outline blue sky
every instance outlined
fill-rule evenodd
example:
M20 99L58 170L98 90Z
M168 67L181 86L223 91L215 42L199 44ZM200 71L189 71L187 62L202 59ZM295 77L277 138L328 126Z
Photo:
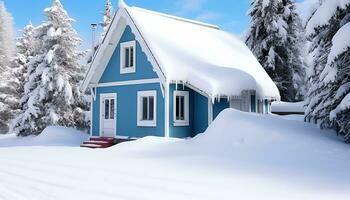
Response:
M220 26L224 30L240 35L246 30L249 24L249 18L246 14L250 4L251 0L168 0L126 0L126 3L131 6L136 6L152 10L188 18L215 24ZM101 12L102 12L106 0L61 0L61 2L71 17L75 19L76 23L74 25L80 36L84 40L83 44L83 48L90 48L91 36L90 24L100 22L102 18ZM45 18L43 11L45 8L50 7L52 0L3 0L8 11L12 13L17 31L21 29L31 20L34 25L39 25ZM116 9L119 0L111 0Z

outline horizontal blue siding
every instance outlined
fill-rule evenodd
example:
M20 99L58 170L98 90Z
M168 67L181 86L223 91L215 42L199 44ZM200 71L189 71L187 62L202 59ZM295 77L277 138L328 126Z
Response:
M135 37L131 30L131 29L128 25L125 29L123 34L109 62L108 63L106 68L99 81L99 83L104 83L122 81L136 80L143 79L158 78L157 74L153 70L152 64L148 60L146 54L142 50L140 44L136 40L136 72L132 73L120 74L120 43L131 41L135 41Z
M194 136L200 133L202 133L207 129L208 125L208 98L196 92L194 92L193 97L194 98L193 103L194 111L193 132Z
M228 98L222 98L219 100L216 99L213 105L213 119L215 119L219 114L219 113L225 109L229 108L230 106L230 104L228 100L226 99Z
M152 83L154 84L131 85L123 86L105 87L97 88L96 99L93 103L93 130L92 132L93 136L99 136L100 118L100 94L105 93L117 93L117 131L116 135L119 136L142 137L149 136L164 136L164 100L159 83ZM137 127L137 91L146 91L149 90L157 90L157 127Z

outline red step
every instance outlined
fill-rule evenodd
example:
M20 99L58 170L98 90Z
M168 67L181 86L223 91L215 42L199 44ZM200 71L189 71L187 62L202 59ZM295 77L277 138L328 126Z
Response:
M116 142L115 138L101 137L92 137L88 139L90 140L84 142L81 146L81 147L94 148L107 148L116 144Z
M113 141L116 139L112 137L90 137L89 140L94 141Z

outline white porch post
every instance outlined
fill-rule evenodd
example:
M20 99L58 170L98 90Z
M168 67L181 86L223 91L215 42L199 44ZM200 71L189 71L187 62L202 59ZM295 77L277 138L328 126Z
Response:
M209 94L208 96L208 125L210 125L212 123L213 119L213 107L212 98Z
M169 109L170 109L169 106L169 83L165 82L165 86L164 90L165 96L165 137L170 137L169 127L170 123L169 122L169 112L170 114Z
M91 88L90 103L90 137L92 137L93 131L93 104L94 100L93 93L93 89Z

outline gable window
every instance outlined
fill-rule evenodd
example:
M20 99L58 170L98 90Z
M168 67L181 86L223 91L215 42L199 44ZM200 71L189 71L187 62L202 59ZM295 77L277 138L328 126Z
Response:
M188 126L189 124L189 92L187 91L174 91L173 106L173 110L174 116L173 114L174 121L174 125L177 126Z
M137 117L137 125L140 126L155 127L156 125L156 91L139 91L138 94L138 99L137 112L138 110Z
M131 41L129 42L125 42L120 44L120 72L121 74L128 73L134 73L136 68L136 43L135 41Z

